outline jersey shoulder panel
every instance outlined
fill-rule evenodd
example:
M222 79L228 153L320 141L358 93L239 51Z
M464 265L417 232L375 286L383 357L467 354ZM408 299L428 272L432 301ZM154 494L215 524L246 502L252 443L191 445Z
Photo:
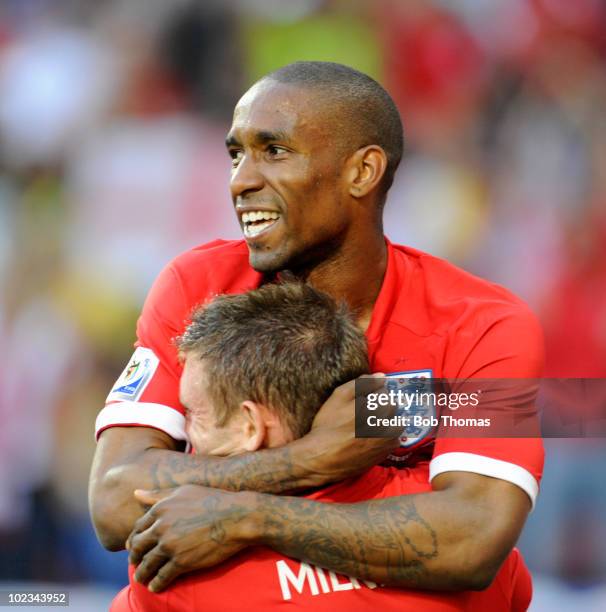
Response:
M182 368L174 340L183 333L194 309L218 294L242 292L259 285L261 276L248 265L248 251L243 241L214 241L181 254L165 266L152 285L137 323L136 351L108 397L106 407L98 417L97 433L108 427L118 425L144 425L161 429L176 439L183 439L183 409L179 401L179 379Z
M531 377L540 375L543 367L544 351L542 330L537 318L524 301L505 288L471 274L444 260L408 247L393 245L396 264L404 288L392 313L391 323L412 330L415 336L440 338L443 345L443 375L450 377L486 376Z
M259 285L261 275L252 269L248 262L248 250L243 240L231 241L217 240L194 248L176 257L168 266L173 272L187 300L193 305L221 293L241 292Z
M445 260L409 247L398 245L392 245L394 249L394 258L399 269L409 276L409 295L417 305L420 301L433 317L444 314L446 319L456 309L463 310L472 308L481 312L487 309L494 313L504 311L528 308L522 300L506 288L470 273Z
M229 241L217 240L194 248L181 254L168 263L158 276L149 293L143 309L142 320L151 310L155 319L169 322L175 331L181 332L193 308L208 301L214 296L224 293L242 292L258 286L261 276L248 265L248 251L244 241Z

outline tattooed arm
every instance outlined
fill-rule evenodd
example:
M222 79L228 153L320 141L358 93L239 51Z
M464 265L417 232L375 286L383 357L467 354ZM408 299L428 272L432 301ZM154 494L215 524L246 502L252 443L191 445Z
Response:
M461 590L486 588L515 544L530 509L530 499L519 487L507 482L471 473L454 472L442 474L434 479L432 492L384 499L349 505L321 504L290 498L283 499L261 495L262 521L260 541L285 554L349 575L389 585L436 590Z
M353 380L335 389L318 413L310 433L286 446L229 457L212 457L180 453L177 444L170 436L156 429L145 427L113 427L102 432L97 447L91 473L89 489L89 504L94 525L101 543L110 550L118 550L123 548L137 518L143 514L145 508L133 496L134 489L164 489L186 484L195 484L235 491L248 490L272 493L280 493L318 486L346 478L382 461L398 443L397 439L354 439L354 407L355 387ZM378 378L376 383L367 383L365 391L371 391L383 383Z
M178 451L176 442L163 432L147 427L113 427L103 432L100 436L93 463L89 487L89 504L94 525L101 544L111 550L124 549L124 544L136 520L144 512L144 507L132 496L135 489L171 488L186 484L197 484L237 491L245 489L277 493L288 490L293 491L302 486L310 486L311 482L302 464L296 462L297 444L228 458L186 454Z
M153 506L137 523L129 541L130 559L137 567L136 578L154 590L162 590L179 574L216 565L251 543L266 545L286 555L348 575L389 585L434 590L482 589L488 586L517 539L530 508L530 501L523 491L511 483L471 473L453 472L440 475L433 480L433 492L348 504L321 503L300 498L251 493L228 493L200 487L181 487L173 491L137 492L139 500Z

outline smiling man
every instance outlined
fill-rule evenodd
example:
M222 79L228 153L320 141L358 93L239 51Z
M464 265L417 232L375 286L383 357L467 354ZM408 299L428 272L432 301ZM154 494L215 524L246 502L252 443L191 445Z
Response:
M275 494L325 485L362 472L385 458L398 441L354 439L354 384L341 385L323 404L308 434L283 446L230 457L189 455L179 452L186 437L184 411L178 399L181 368L172 338L181 334L193 307L221 293L243 293L287 272L347 304L366 335L372 371L452 378L535 378L540 375L543 354L540 327L525 305L510 293L427 254L388 242L382 232L382 209L402 153L402 129L397 109L383 88L367 76L345 66L319 62L301 62L284 67L255 84L238 103L226 144L232 159L231 192L245 241L213 242L182 255L169 264L152 287L137 327L137 347L133 359L142 363L134 377L125 371L110 393L97 422L98 443L90 484L91 513L100 539L109 549L120 549L134 526L133 541L151 529L158 539L171 536L170 520L162 522L168 532L146 522L135 524L146 508L133 494L134 489L177 488L157 506L170 515L170 507L212 508L205 546L186 559L176 558L165 543L141 557L130 555L149 576L161 566L150 587L161 590L175 575L218 564L249 543L261 541L276 551L338 572L381 583L423 589L476 589L488 586L513 546L537 495L543 460L542 444L536 439L421 439L395 450L393 458L407 468L431 458L428 476L432 491L354 505L327 504Z

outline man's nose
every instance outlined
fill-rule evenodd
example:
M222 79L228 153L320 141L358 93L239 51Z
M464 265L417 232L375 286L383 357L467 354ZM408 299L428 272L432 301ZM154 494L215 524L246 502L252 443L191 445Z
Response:
M264 185L264 178L262 174L259 170L258 165L252 155L248 154L243 156L236 167L232 170L230 182L231 195L234 200L239 197L244 197L250 192L255 192L261 190Z

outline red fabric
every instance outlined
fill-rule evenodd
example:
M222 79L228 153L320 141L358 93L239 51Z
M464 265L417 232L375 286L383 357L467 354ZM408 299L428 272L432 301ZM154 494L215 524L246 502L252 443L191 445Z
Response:
M405 246L388 243L388 263L385 277L367 333L372 370L388 373L428 371L436 378L538 378L543 364L543 340L538 322L524 303L505 289L469 274L445 261ZM137 345L151 348L161 361L159 367L138 401L167 405L183 413L178 400L178 383L181 372L173 339L183 331L193 308L208 301L218 294L243 292L259 286L263 277L249 266L247 247L243 241L216 241L182 254L166 267L152 287L137 326ZM524 467L538 483L542 474L543 450L540 440L532 439L439 438L434 450L432 440L426 439L411 449L401 449L400 455L410 466L417 460L452 452L465 452L493 458Z
M483 592L442 593L389 588L331 573L284 556L269 549L259 547L249 549L209 571L193 573L178 580L165 593L153 594L143 585L133 582L134 567L129 568L131 585L119 593L111 608L112 612L144 612L231 611L245 607L249 612L273 610L281 607L322 612L382 610L404 612L408 611L443 612L489 610L493 612L526 610L532 593L530 576L518 551L514 550L508 557L491 586ZM363 475L328 487L307 497L324 502L346 503L429 491L427 463L421 463L414 470L375 467Z

